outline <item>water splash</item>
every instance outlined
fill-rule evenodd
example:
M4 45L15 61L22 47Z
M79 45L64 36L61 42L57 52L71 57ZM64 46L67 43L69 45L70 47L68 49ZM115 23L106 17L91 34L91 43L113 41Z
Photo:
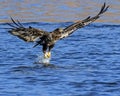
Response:
M44 58L44 55L37 55L37 57L36 62L42 64L49 64L51 59L52 58Z

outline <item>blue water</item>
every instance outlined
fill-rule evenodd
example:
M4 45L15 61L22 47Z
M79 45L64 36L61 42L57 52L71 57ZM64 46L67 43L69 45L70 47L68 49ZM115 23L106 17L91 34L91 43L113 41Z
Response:
M112 25L100 23L95 23L79 30L74 33L69 37L57 42L55 46L52 51L52 57L50 62L52 66L45 67L41 64L35 64L38 54L40 57L42 53L41 50L41 46L34 48L32 48L34 44L32 43L26 43L16 37L11 35L4 29L0 29L0 96L119 96L120 92L120 25ZM69 25L73 22L59 23L40 23L33 22L29 23L24 23L25 27L30 25L37 28L41 28L48 31L51 31L58 27L64 27ZM5 23L1 23L0 28L5 27L9 27Z

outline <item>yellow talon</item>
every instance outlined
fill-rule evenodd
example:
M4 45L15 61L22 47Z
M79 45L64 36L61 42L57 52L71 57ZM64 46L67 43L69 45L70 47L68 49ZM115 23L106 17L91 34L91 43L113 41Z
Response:
M51 52L48 52L49 59L51 56Z
M51 56L51 52L47 52L44 54L44 58L50 58Z

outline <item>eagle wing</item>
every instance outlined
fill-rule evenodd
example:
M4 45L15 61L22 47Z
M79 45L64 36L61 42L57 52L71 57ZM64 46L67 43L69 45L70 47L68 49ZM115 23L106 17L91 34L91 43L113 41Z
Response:
M109 7L108 5L107 7L105 2L104 4L101 8L100 12L95 16L93 17L89 16L85 19L81 21L79 21L69 26L64 29L63 28L63 32L62 30L61 32L56 30L52 32L53 37L55 40L56 41L63 38L67 37L71 34L78 29L83 27L93 22L99 18L104 12L106 12ZM59 29L59 28L58 27L58 29Z
M11 18L11 19L13 23L7 23L11 28L11 30L9 30L9 34L10 32L13 36L14 35L27 42L33 42L38 38L43 36L43 35L47 32L39 29L34 28L30 26L27 28L25 28L18 20L16 21L12 19L14 18Z

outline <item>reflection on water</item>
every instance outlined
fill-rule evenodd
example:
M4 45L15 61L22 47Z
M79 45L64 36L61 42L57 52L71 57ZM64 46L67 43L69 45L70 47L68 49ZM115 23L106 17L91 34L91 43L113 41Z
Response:
M37 60L36 58L36 63L41 63L46 65L50 64L50 59L52 58L44 58L44 55L38 55Z
M26 0L1 0L0 3L0 22L7 22L9 21L9 17L11 16L17 19L20 19L20 21L27 22L63 22L74 21L85 18L86 17L89 15L94 15L99 11L101 6L105 0L50 0L52 1L46 0L30 0L32 1ZM120 23L120 1L118 0L106 0L106 3L110 5L110 7L109 11L105 14L104 15L101 19L97 20L97 22L115 23Z

